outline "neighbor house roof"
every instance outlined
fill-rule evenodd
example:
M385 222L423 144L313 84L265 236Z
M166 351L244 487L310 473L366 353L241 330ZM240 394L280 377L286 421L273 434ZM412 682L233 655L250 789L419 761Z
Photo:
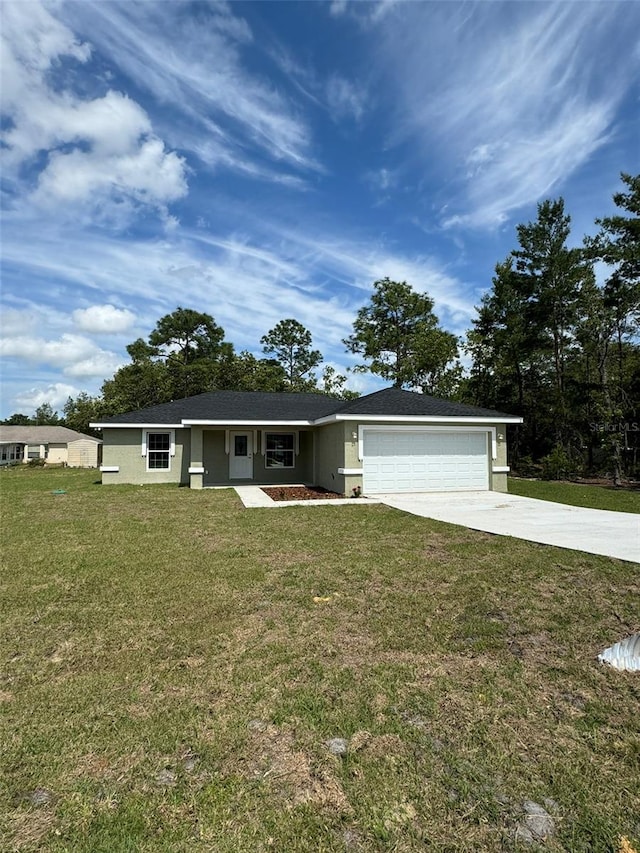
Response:
M515 416L393 388L388 388L347 402L323 394L215 391L111 417L91 426L103 427L159 425L178 426L202 423L292 423L311 424L336 419L355 419L360 416L399 417L470 418L519 421Z
M32 426L10 425L0 425L0 444L14 443L37 444L66 444L78 440L87 439L101 444L103 440L83 434L62 426Z

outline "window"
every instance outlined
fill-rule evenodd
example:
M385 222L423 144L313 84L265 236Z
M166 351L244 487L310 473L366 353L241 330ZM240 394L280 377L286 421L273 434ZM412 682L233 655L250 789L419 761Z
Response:
M27 453L28 455L28 459L36 459L40 458L40 445L28 445Z
M170 470L171 436L169 432L149 432L147 435L147 466L148 470Z
M268 468L294 468L295 446L295 435L292 433L266 433L265 438L266 443L265 450L265 466Z

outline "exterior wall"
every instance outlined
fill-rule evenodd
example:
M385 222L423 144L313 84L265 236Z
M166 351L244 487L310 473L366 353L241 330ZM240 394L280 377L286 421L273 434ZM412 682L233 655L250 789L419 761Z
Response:
M103 467L118 466L119 472L102 471L102 484L118 484L189 483L190 438L189 429L175 429L175 456L170 458L170 471L146 471L147 459L141 455L142 428L103 428ZM163 431L160 426L157 431Z
M492 468L494 469L507 467L507 428L505 424L501 424L496 427L497 439L497 458L492 461ZM491 490L505 493L508 492L507 472L493 471L491 477Z
M338 472L339 468L348 467L346 461L348 450L346 436L349 435L349 445L354 427L351 422L339 422L316 428L315 457L316 485L344 495L348 481L344 474ZM357 456L357 441L356 443L356 458Z
M93 468L98 467L100 451L101 445L96 441L92 441L89 439L81 439L69 443L66 461L69 467L76 467ZM48 461L51 462L51 448Z
M225 451L225 429L203 429L202 452L202 465L204 469L203 486L220 485L263 485L308 484L313 483L313 447L314 441L313 430L300 428L290 429L283 427L264 430L268 432L299 432L299 453L295 458L294 468L266 468L262 445L262 428L256 429L255 425L244 426L234 426L230 432L249 432L253 434L257 431L257 447L253 447L253 479L229 479L229 456ZM198 465L200 461L192 458L191 465Z

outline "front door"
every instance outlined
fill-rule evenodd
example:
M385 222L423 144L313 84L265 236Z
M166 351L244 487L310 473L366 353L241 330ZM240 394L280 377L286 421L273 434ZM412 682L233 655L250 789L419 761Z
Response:
M229 468L229 479L253 479L253 457L252 436L252 432L230 432L230 439Z

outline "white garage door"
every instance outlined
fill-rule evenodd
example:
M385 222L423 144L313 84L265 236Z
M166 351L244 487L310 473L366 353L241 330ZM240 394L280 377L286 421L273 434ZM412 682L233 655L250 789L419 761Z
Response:
M365 430L363 446L363 492L368 493L382 492L484 490L489 489L488 432L435 432L402 430Z

